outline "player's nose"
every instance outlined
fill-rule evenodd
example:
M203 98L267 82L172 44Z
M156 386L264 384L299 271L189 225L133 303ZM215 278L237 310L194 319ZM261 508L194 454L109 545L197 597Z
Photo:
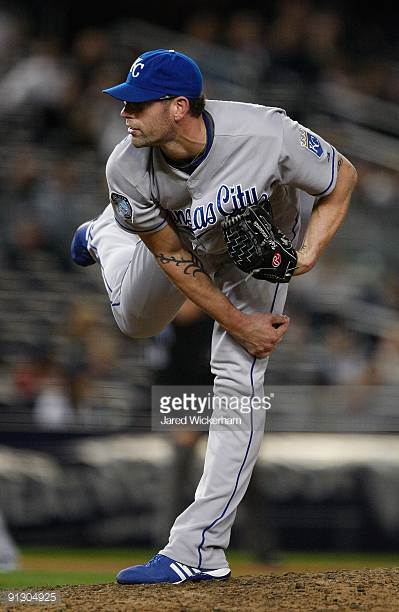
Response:
M134 115L132 107L127 103L125 103L120 113L121 117L126 118L131 117Z

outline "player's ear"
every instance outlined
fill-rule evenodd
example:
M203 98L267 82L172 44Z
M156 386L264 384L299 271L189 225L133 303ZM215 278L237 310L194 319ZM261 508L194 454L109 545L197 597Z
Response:
M179 121L185 117L189 110L189 101L186 97L180 96L173 99L173 116L175 121Z

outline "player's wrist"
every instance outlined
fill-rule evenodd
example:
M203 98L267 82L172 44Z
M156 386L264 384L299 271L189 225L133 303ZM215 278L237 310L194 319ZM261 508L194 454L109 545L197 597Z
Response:
M316 262L308 263L301 263L298 257L298 262L294 272L292 276L296 276L304 274L308 272L314 267L315 263Z
M317 262L319 255L317 249L305 243L297 252L297 270L296 274L300 270L304 272L312 269Z
M222 319L218 321L222 326L229 334L235 335L240 333L244 327L245 323L246 315L240 311L235 307L232 304L230 309L229 307L223 314Z

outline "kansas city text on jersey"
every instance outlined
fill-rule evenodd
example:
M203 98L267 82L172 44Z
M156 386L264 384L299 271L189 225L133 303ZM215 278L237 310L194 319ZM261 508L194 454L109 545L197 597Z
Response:
M193 206L178 210L170 210L170 214L177 225L191 228L194 231L202 230L208 227L216 224L219 219L243 210L248 206L255 204L259 199L256 186L243 189L241 184L230 187L224 184L217 190L215 201L204 204L194 207Z

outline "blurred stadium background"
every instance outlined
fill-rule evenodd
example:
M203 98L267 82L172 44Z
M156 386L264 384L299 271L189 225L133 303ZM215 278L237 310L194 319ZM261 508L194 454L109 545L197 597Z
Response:
M0 200L0 569L12 569L17 564L16 547L119 546L155 548L163 543L176 512L189 501L201 470L206 437L193 434L158 435L149 430L151 384L209 384L208 357L212 322L188 303L161 336L144 342L123 338L113 322L98 270L75 268L69 258L69 242L76 226L99 213L108 201L103 168L111 149L126 134L115 103L99 91L123 79L133 59L144 50L165 46L190 53L204 69L207 97L248 101L283 107L293 117L324 136L356 164L360 180L347 221L315 270L291 283L287 311L291 318L290 331L272 359L267 375L268 388L282 391L269 415L263 451L233 533L232 547L252 554L259 561L284 564L289 550L360 551L397 551L399 544L399 285L397 248L399 165L399 66L397 28L391 3L363 4L339 1L323 2L170 2L163 6L98 7L91 12L74 3L18 2L0 3ZM304 197L304 218L313 203Z

